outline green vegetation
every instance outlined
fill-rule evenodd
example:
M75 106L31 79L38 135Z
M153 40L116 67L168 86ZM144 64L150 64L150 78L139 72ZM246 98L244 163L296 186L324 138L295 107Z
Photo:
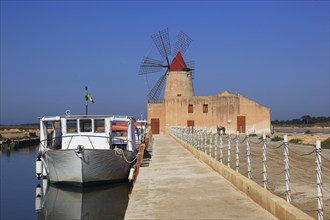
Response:
M307 130L303 133L306 134L312 134L310 130Z
M292 139L288 141L290 142L289 143L297 144L301 142L303 140L299 139Z
M324 149L330 149L330 137L325 140L321 142L321 147Z
M322 117L312 117L308 115L305 115L301 117L301 118L289 120L276 120L272 121L272 124L275 125L314 125L318 124L320 126L330 126L330 117L320 116Z
M278 141L283 141L284 139L283 138L278 136L275 136L271 138L271 141L277 142Z
M263 139L263 136L262 136L258 138L260 139L259 140ZM266 138L270 138L270 136L268 135L266 135Z
M258 135L254 133L253 133L248 135L251 137L256 137Z

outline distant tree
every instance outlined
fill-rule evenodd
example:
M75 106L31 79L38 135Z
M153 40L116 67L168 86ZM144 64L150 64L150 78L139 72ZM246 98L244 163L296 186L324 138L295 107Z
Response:
M309 124L312 118L310 115L305 115L301 117L301 119L303 124Z
M293 125L310 124L325 124L330 125L330 117L321 116L319 117L312 117L309 115L305 115L301 117L301 118L289 120L278 120L272 121L272 124L277 125Z

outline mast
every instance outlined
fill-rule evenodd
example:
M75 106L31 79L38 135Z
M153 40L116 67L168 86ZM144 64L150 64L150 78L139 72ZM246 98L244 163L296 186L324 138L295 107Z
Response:
M88 86L85 86L86 95L85 96L85 102L86 100L85 105L85 111L87 116L88 114Z

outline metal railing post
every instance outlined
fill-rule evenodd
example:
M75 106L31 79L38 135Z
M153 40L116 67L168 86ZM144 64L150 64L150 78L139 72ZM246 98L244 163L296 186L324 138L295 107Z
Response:
M228 156L227 161L227 166L230 167L230 158L231 160L230 156L231 157L230 153L231 149L231 139L230 134L231 136L231 132L229 129L228 136L228 151L227 155L228 153L227 158Z
M321 144L319 140L316 143L316 150L315 148L316 156L316 162L317 180L317 195L318 209L317 207L318 215L318 220L323 220L323 196L322 177L322 169L321 150Z
M201 132L199 128L197 132L197 150L199 150L199 146L200 148L199 144L200 146L200 140L201 134L200 136Z
M289 164L289 160L288 155L289 157L288 144L288 136L286 135L284 135L284 159L285 171L285 175L286 191L285 190L286 195L286 199L288 203L291 203L291 190L290 181Z
M224 131L220 130L220 161L222 165L223 163L223 132Z
M218 149L217 144L218 141L217 140L218 135L219 134L215 133L214 138L214 157L217 161L218 159L217 153Z
M235 169L236 167L236 172L239 172L239 131L237 131L236 134L236 164Z
M262 153L263 169L263 184L265 189L268 190L268 185L267 168L267 153L266 136L264 132L262 142L263 143L262 148Z
M249 179L252 179L251 169L251 165L250 154L251 154L250 149L250 141L249 134L247 131L246 142L246 148L247 164L247 168L248 172L247 174Z
M212 158L212 132L210 132L209 135L209 154Z
M204 130L204 144L203 149L206 154L207 149L206 151L207 147L207 130Z

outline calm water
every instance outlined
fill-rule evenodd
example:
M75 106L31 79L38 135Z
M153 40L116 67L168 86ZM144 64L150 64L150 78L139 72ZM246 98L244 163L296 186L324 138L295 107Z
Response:
M33 147L28 147L17 150L7 151L0 152L0 190L0 220L11 219L18 219L22 220L35 219L123 219L128 203L131 186L129 183L125 183L97 186L81 188L77 187L45 185L41 189L42 198L40 203L40 209L36 211L36 187L38 184L42 185L42 180L37 180L35 176L35 161L37 154L37 146Z

